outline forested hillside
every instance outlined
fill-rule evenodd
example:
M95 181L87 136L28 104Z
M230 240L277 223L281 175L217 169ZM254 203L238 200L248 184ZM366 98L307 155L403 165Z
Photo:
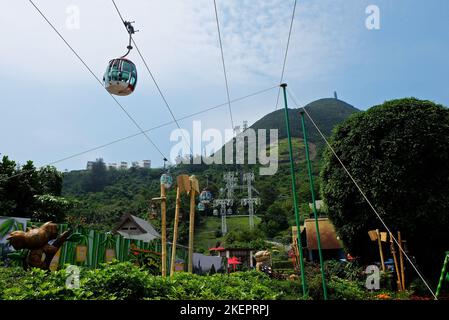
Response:
M127 170L107 170L102 159L98 159L92 170L73 171L64 174L63 185L63 196L75 198L80 202L70 213L72 220L109 231L124 213L129 213L148 219L150 199L160 194L159 179L164 170L160 169L131 168ZM278 110L262 118L253 125L253 129L266 129L275 128L279 129L279 165L277 173L271 176L258 176L259 165L208 165L204 164L196 165L179 164L169 168L171 174L175 177L180 174L196 175L200 182L200 188L208 187L215 197L219 197L219 189L224 188L223 175L226 171L237 171L240 178L244 172L253 171L256 175L255 187L259 192L262 204L256 208L256 215L261 218L253 238L263 236L281 241L287 241L289 237L289 227L295 223L292 206L291 183L288 147L285 129L284 110ZM307 105L309 112L325 134L330 135L332 128L358 110L342 101L335 99L322 99ZM301 213L306 217L310 212L308 205L310 198L304 150L298 114L298 109L290 109L290 116L292 130L298 185L298 195L301 206ZM314 176L316 180L316 191L320 190L318 176L324 146L311 123L306 121L310 138L309 142ZM213 207L207 207L204 212L198 212L197 224L200 232L215 233L219 237L219 230L208 230L209 226L216 225L211 219L219 219L212 216ZM175 189L168 191L168 223L170 227L174 214ZM240 214L247 214L247 208L242 207L237 200L232 212ZM186 239L187 223L181 223L180 232L182 244ZM238 190L235 198L241 198L246 194ZM183 199L183 209L188 209L188 199ZM157 227L160 222L156 219L151 222ZM182 219L188 219L185 213ZM211 217L207 222L204 217Z

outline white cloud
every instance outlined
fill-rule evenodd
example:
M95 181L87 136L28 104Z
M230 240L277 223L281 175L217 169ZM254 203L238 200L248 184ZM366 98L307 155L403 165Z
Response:
M142 1L116 1L123 15L136 21L136 28L140 30L134 37L161 82L172 85L192 83L191 78L199 82L218 85L222 83L221 65L212 0ZM249 81L257 81L264 77L276 82L280 75L293 1L278 0L262 1L223 1L217 1L222 30L225 58L228 66L230 82L237 86ZM7 44L0 49L2 54L1 67L13 69L21 75L36 76L46 74L44 81L52 81L51 76L61 76L64 83L86 79L84 71L80 71L81 65L74 58L62 42L27 1L14 1L1 11L0 16L7 28L3 28L2 42ZM301 71L301 77L326 73L340 57L343 48L349 45L352 33L347 22L351 20L345 11L349 6L347 1L310 1L298 1L298 3L288 62L288 74L292 77ZM110 1L64 0L56 2L47 0L35 0L36 3L92 68L100 78L109 59L125 51L127 36ZM79 6L81 29L77 30L67 29L65 24L67 17L66 8L72 5ZM135 52L130 56L141 64Z
M2 113L13 119L30 110L31 101L39 101L39 119L22 119L17 128L23 131L23 137L2 146L12 153L21 154L17 150L36 150L26 157L48 162L73 150L78 151L136 131L124 116L111 108L116 108L108 96L98 88L94 80L28 1L9 1L0 12L2 46L0 46L0 80L21 83L4 94L4 100L9 101L8 110L1 109ZM225 99L224 82L212 0L115 0L125 18L135 20L137 30L135 39L178 117L197 111L199 107L222 103ZM276 84L279 80L290 21L293 0L217 0L226 61L232 98ZM323 77L350 61L346 56L353 42L358 40L356 22L363 26L364 10L359 13L350 6L356 2L340 0L298 0L298 4L286 70L285 79L292 82ZM101 78L108 60L124 54L127 43L127 35L110 0L33 0L36 4L92 69L97 76ZM144 127L150 127L170 119L151 82L136 52L132 52L130 56L139 67L139 83L135 95L126 98L125 105ZM274 109L275 96L274 92L234 105L235 123L247 120L251 123ZM207 126L222 129L229 126L227 108L196 118L204 120ZM80 29L66 29L67 7L74 5L80 8ZM158 143L168 149L168 138L161 131L152 133ZM7 134L16 123L0 120L0 134ZM32 99L25 99L27 91L38 91L39 95ZM47 145L41 155L36 148L38 140ZM46 137L66 128L64 134L48 140ZM108 114L108 124L97 122L104 114ZM117 148L117 152L131 153L136 150ZM63 113L74 109L77 113L66 117ZM66 101L65 109L58 112L54 111ZM32 143L26 139L26 135L33 135ZM62 141L65 149L61 150Z

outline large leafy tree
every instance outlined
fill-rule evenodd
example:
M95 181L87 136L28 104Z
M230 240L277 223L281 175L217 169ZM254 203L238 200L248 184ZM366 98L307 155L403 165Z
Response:
M25 165L20 166L4 155L0 162L0 215L23 217L32 217L39 220L44 220L50 217L54 222L59 222L63 220L65 212L71 206L70 201L61 197L62 181L62 175L54 167L48 166L36 169L32 161L28 161Z
M449 249L449 111L444 107L431 102L411 98L388 101L365 112L356 114L335 129L331 141L332 146L340 158L392 231L401 231L408 243L408 247L421 266L433 275L440 269L444 251ZM377 253L368 239L367 231L375 228L384 229L374 213L331 152L327 149L321 174L322 183L321 188L322 195L328 208L328 213L336 227L340 236L352 253L368 259L368 253Z
M89 173L85 178L84 183L84 189L89 192L98 192L103 190L107 184L107 178L108 178L106 166L102 158L98 158L93 164L92 168Z

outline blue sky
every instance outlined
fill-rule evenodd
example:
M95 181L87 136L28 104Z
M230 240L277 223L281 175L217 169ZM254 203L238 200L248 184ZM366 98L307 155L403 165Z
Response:
M298 0L285 77L289 87L304 104L331 95L335 89L341 99L363 110L389 99L411 96L431 100L449 106L449 0L419 0ZM38 14L28 1L14 1L3 6L1 11L0 82L3 88L0 106L0 152L21 163L31 158L39 166L137 132L135 127ZM138 31L135 37L177 118L226 101L226 96L212 0L116 0L126 19L135 20ZM293 2L289 0L217 0L231 97L235 98L276 85L279 81ZM78 0L62 1L34 0L100 79L108 60L123 54L127 36L111 2L107 0L96 1ZM129 56L138 65L139 81L135 94L117 98L144 129L172 120L136 52ZM129 161L151 159L155 165L162 165L161 156L144 137L140 136L57 164L58 169L81 169L87 161L102 156L106 162ZM277 92L275 88L265 94L232 104L234 120L239 125L244 119L251 123L274 110ZM231 128L227 106L179 123L183 127L191 131L193 120L201 120L203 128ZM169 141L170 132L177 127L172 125L150 132L149 135L168 157L174 142ZM368 30L365 26L367 5L377 5L380 10L380 30ZM72 5L79 9L79 29L67 28L68 10Z

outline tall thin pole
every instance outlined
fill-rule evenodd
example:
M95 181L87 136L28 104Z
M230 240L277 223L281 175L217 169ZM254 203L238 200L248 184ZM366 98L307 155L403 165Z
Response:
M403 248L403 243L401 233L402 232L398 231L398 237L399 249L400 266L401 270L401 274L402 290L404 291L406 290L405 283L405 272L404 267Z
M295 215L295 219L297 230L297 244L300 257L301 280L303 292L303 296L307 296L307 289L304 268L303 254L301 238L300 231L300 224L298 204L296 188L296 180L294 163L293 156L293 151L291 138L290 125L289 119L287 97L286 90L287 84L283 83L281 86L283 90L284 100L284 107L286 124L286 128L289 148L290 166L292 184L293 202L294 209Z
M394 245L393 236L391 232L390 235L390 248L394 261L395 269L397 277L397 281L398 291L402 291L402 283L399 269L398 264L395 247Z
M192 187L190 191L190 207L189 228L189 241L188 262L188 272L192 274L193 268L193 251L194 237L195 205L195 199L196 193L194 188Z
M439 296L445 279L447 270L447 266L449 261L449 251L447 252L446 253L445 259L443 265L443 266L437 288L436 294L437 298Z
M324 300L327 300L327 289L325 276L324 269L323 258L321 246L321 239L320 235L318 218L315 199L314 184L310 159L309 152L307 137L307 131L305 125L304 115L304 111L301 109L300 113L303 132L303 136L304 140L306 157L310 185L310 189L312 201L312 205L314 216L315 224L317 239L317 243L319 256L320 268L322 279L322 283Z
M379 250L381 262L382 271L385 272L385 265L383 253L382 244L381 236L379 230L380 229L376 229L377 238Z
M163 278L164 277L166 277L167 265L167 254L166 221L166 193L165 186L162 182L161 185L161 232L162 260L162 264L161 269Z
M170 277L172 277L173 276L175 271L176 249L178 233L179 218L179 214L181 202L180 195L180 187L179 184L177 188L176 203L175 210L174 227L172 245L171 259L170 270Z

